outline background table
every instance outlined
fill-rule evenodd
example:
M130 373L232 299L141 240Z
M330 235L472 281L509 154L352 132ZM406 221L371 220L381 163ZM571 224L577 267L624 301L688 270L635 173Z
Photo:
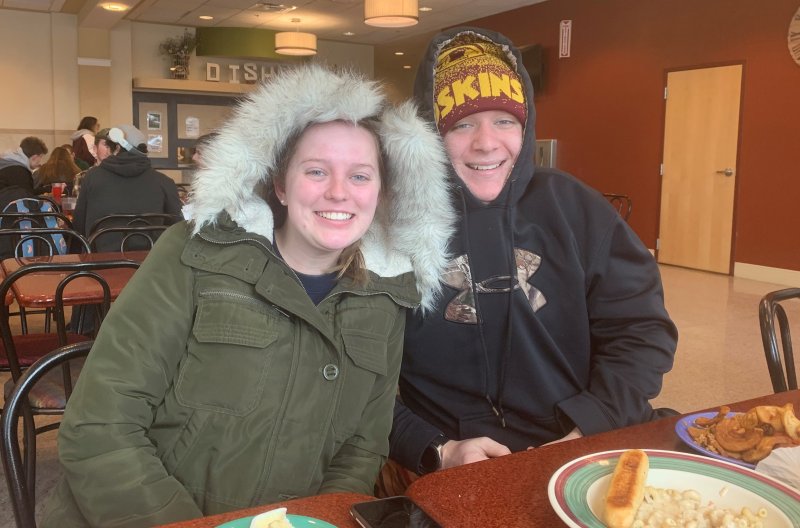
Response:
M23 277L16 281L11 290L18 304L26 308L38 308L53 307L55 303L55 292L57 284L69 273L65 272L37 272ZM129 251L125 252L115 252L55 255L51 257L14 258L4 259L0 264L0 272L4 278L24 265L33 262L69 263L131 260L140 263L146 258L148 251ZM86 304L102 301L102 290L95 280L79 278L69 284L64 291L64 305ZM110 288L112 301L117 298L122 289L137 270L131 268L99 270L97 273L107 281ZM11 300L6 298L7 304Z

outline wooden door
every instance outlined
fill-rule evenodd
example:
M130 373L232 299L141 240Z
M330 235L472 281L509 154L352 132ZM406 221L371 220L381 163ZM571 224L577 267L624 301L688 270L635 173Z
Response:
M733 217L734 206L741 89L742 65L727 66L670 72L667 81L663 168L658 253L658 262L723 273L730 273Z

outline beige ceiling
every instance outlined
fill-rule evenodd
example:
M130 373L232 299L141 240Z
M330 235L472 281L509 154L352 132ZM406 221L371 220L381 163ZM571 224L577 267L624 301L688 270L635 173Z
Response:
M408 28L389 29L367 26L363 21L363 0L101 0L0 0L0 9L17 9L78 14L80 27L109 29L122 20L196 27L212 26L260 28L279 30L295 29L299 25L291 22L293 18L300 18L299 30L316 33L320 39L376 45L383 45L417 36L428 35L442 28L520 7L538 3L544 0L419 0L420 7L430 7L431 11L419 13L419 24ZM131 9L122 14L105 11L98 5L108 1L130 5ZM276 12L275 6L296 6L296 9L286 12ZM200 15L214 16L213 20L207 21L199 19ZM274 7L265 10L259 4L269 4ZM344 32L353 32L354 36L345 36Z

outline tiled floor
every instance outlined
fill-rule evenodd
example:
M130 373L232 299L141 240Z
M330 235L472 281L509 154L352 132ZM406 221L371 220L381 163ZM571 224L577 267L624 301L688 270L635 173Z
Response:
M662 273L667 307L679 330L679 343L674 368L665 378L662 393L654 402L654 406L666 406L685 412L751 398L772 392L771 386L765 363L758 322L758 303L765 293L785 286L667 266L662 266ZM55 457L55 432L40 436L37 487L39 500L46 496L59 476ZM0 484L0 528L13 528L13 519L5 486ZM793 322L793 334L800 337L800 302L791 304L789 317Z

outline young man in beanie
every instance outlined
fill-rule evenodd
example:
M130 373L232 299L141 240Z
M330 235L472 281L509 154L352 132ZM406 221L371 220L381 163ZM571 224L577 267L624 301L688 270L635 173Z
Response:
M459 229L450 242L452 261L443 278L447 289L432 313L411 312L408 319L398 401L391 439L391 457L414 473L423 473L651 420L659 415L648 402L660 392L663 376L672 366L678 334L665 309L659 270L647 248L600 194L566 173L534 166L535 152L533 90L517 49L501 34L475 28L458 28L438 34L430 44L416 77L415 96L421 109L438 128L452 164L453 202L460 213Z

